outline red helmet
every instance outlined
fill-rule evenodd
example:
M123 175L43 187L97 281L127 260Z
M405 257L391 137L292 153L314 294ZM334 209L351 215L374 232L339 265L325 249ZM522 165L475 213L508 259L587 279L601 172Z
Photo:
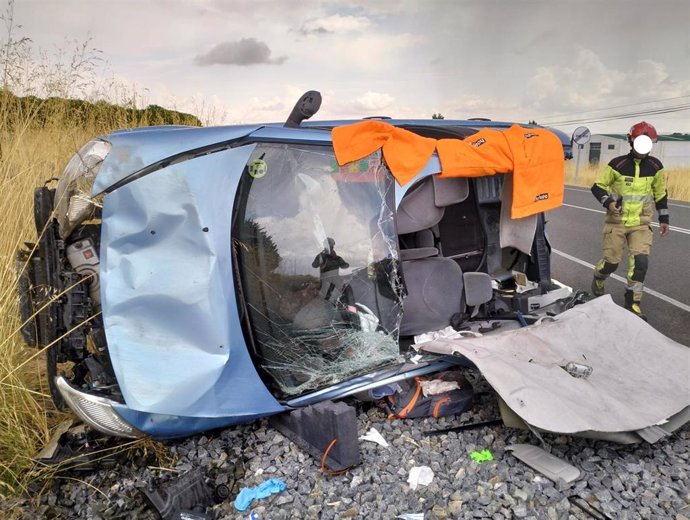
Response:
M631 143L637 137L641 135L647 135L654 142L656 142L658 138L657 132L654 126L644 121L642 121L632 126L629 131L628 138Z

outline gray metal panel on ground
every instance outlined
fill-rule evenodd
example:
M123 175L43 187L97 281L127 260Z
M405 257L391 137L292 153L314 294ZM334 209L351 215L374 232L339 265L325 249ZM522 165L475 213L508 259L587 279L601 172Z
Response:
M634 315L613 303L608 295L570 309L549 322L484 337L469 337L432 341L419 345L422 350L442 354L460 354L471 360L512 410L527 423L547 431L563 433L592 432L623 432L634 431L660 424L690 405L690 349L668 338ZM587 378L574 378L564 368L571 361L593 367L593 373Z
M554 482L563 481L568 483L573 481L580 477L580 471L575 467L536 446L525 444L514 444L506 447L506 450L511 451L514 456L529 466L543 474Z

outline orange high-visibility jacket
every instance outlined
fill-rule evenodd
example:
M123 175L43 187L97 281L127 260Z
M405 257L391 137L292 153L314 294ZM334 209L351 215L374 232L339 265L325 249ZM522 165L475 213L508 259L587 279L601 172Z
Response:
M564 154L560 139L546 129L527 129L515 124L505 131L489 129L483 129L464 140L426 138L381 121L365 121L349 125L334 128L332 132L333 146L337 161L341 165L367 156L380 148L392 173L401 186L410 181L426 164L433 153L437 152L441 165L441 177L474 177L512 172L514 177L513 196L511 218L520 218L559 207L563 203L564 183Z

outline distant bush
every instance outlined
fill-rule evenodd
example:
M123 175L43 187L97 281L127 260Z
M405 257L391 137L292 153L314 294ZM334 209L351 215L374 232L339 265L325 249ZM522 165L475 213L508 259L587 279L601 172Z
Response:
M65 127L75 126L98 128L131 127L161 125L173 125L202 126L201 121L194 115L166 109L157 105L153 105L140 109L122 106L103 101L91 102L83 100L54 97L43 99L33 96L19 97L4 89L0 94L0 100L4 106L3 115L6 119L5 126L9 130L20 124L24 124L28 121L32 128Z

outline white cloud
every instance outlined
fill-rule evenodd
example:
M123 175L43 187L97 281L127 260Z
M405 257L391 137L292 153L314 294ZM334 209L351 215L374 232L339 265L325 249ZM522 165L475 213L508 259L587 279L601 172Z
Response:
M552 111L583 110L618 106L637 99L661 99L690 93L690 81L676 81L671 79L664 64L647 59L639 61L627 70L619 70L604 63L597 54L590 50L581 47L572 66L538 67L533 79L531 92L535 95L534 107L544 112Z
M351 108L357 111L365 112L378 111L389 109L395 101L394 97L388 94L369 91L365 93L351 103Z
M521 105L515 100L509 97L493 98L485 95L473 94L466 94L443 103L440 111L447 118L454 119L477 118L486 118L494 120L517 119L523 116Z
M363 69L369 72L375 70L382 71L406 61L410 57L406 55L406 51L424 40L424 36L407 33L392 35L369 33L368 35L356 38L339 39L333 46L331 54L337 56L340 64L345 67L352 66Z
M321 18L307 20L300 29L300 32L307 35L311 35L358 32L364 31L370 27L371 23L368 18L361 16L342 16L337 14Z

